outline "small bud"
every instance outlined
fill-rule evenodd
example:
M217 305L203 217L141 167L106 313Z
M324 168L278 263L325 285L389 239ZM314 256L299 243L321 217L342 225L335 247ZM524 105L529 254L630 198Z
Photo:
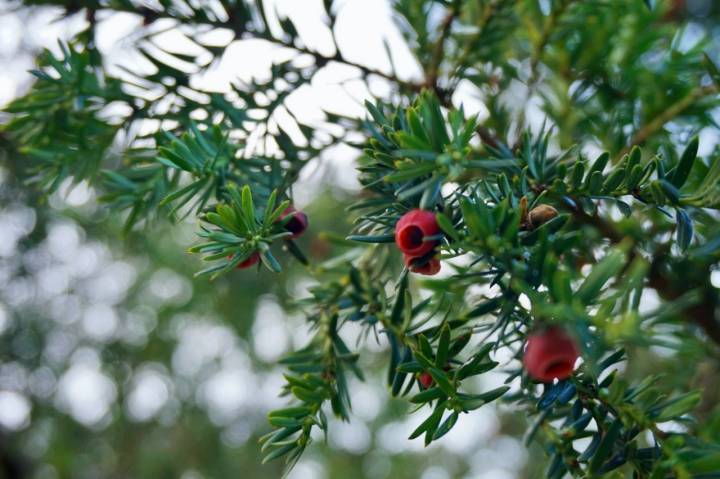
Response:
M418 376L418 380L420 384L423 389L427 389L431 387L433 383L433 379L431 375L427 372L423 372Z
M523 360L524 366L528 373L533 379L543 382L551 382L556 378L560 380L566 379L572 374L576 360L579 356L578 348L574 339L562 328L554 326L547 329L528 335L527 346L524 353Z
M413 257L420 257L432 252L438 241L428 241L424 240L425 237L434 236L440 234L440 229L437 223L434 213L424 210L416 209L410 211L403 215L396 225L395 232L395 242L399 249L404 253Z
M434 383L432 376L427 372L423 372L419 374L418 373L417 377L420 384L423 389L427 389L431 387ZM449 366L442 367L443 371L448 372L452 371L452 368Z
M530 210L527 216L527 223L531 229L535 229L545 223L558 216L558 211L553 207L549 205L545 204L541 204Z

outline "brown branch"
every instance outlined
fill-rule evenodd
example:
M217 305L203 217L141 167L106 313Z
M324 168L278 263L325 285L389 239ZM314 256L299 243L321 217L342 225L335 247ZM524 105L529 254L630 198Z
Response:
M434 44L426 73L425 86L430 89L437 90L438 84L439 68L443 58L445 43L450 34L452 24L459 12L457 3L450 9L443 20L440 25L440 33L438 38Z
M465 47L456 62L456 68L461 69L465 68L469 57L473 50L473 47L477 41L481 38L485 28L493 17L493 16L498 5L498 3L490 3L483 6L483 12L476 27L477 27L477 31L469 40L465 42Z
M370 75L379 76L395 83L402 88L414 91L421 91L425 83L417 83L400 79L395 75L349 60L343 56L336 43L334 46L337 54L331 56L327 56L306 47L297 45L290 41L272 36L269 32L255 32L255 38L263 40L306 54L313 56L318 66L323 66L332 61L338 62L359 69L365 76ZM184 20L187 24L208 25L217 28L224 28L232 30L237 40L242 39L244 35L248 33L246 26L240 18L242 17L235 16L233 10L227 10L229 17L227 22L208 19L201 22L196 22L191 19L180 19L169 14L164 11L159 11L146 7L132 9L119 6L113 6L114 10L134 13L143 17L143 24L147 26L162 18L177 20Z
M403 80L397 77L396 75L372 68L365 65L354 62L345 58L336 47L336 54L331 57L323 55L318 52L305 47L296 45L291 42L271 36L264 36L259 38L302 53L310 55L314 57L317 65L322 66L332 61L340 63L359 69L365 76L372 75L379 76L395 83L402 88L414 91L419 91L424 88L424 84Z
M717 93L719 89L714 85L709 86L699 86L695 88L688 94L673 104L637 131L633 137L630 144L621 152L620 157L629 152L633 146L641 145L643 143L663 128L665 124L672 120L681 114L694 103L705 96Z
M493 148L498 149L501 143L501 141L487 128L481 125L476 127L476 131L480 137L483 142Z
M684 316L701 327L704 331L715 343L720 344L720 323L716 316L718 301L718 293L708 285L709 281L698 283L692 279L683 278L683 288L678 287L676 279L667 274L672 272L667 271L660 266L660 261L653 261L649 277L648 285L657 291L662 300L674 301L693 289L701 289L701 299L698 303L688 306L683 312ZM709 278L710 272L709 267L702 272L702 277ZM697 270L694 275L698 274Z
M552 11L545 21L539 40L534 47L531 57L531 67L530 65L531 77L527 85L534 85L539 77L537 68L542 58L542 54L560 18L565 12L571 2L568 0L562 0L557 9Z

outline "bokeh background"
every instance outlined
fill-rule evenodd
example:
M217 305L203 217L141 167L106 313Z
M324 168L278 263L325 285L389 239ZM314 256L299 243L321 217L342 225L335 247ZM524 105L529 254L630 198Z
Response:
M97 191L86 184L66 184L46 198L17 178L18 161L0 149L0 478L279 478L280 464L261 465L257 438L269 430L265 413L286 403L279 394L284 369L276 364L284 353L304 345L309 336L303 317L292 308L292 299L302 298L312 282L300 265L292 264L279 276L265 271L234 272L213 282L192 278L200 263L184 251L195 242L196 225L191 219L175 225L163 220L126 235L122 231L122 217L102 205ZM369 372L366 383L351 383L353 414L350 423L333 422L326 441L320 436L291 474L292 479L369 478L418 479L494 479L542 477L542 453L521 443L527 420L501 405L489 405L465 416L445 438L428 448L406 438L422 419L421 414L409 415L406 401L391 399L383 380L387 345L381 340L362 343L361 365ZM60 9L0 1L0 107L29 89L36 56L44 48L58 52L57 40L70 38L86 25L82 13L60 21ZM316 262L333 254L333 246L323 239L322 231L347 232L351 225L344 208L359 191L352 165L358 151L343 143L307 165L294 192L295 201L311 215L311 229L302 244ZM348 59L386 72L390 67L387 52L391 50L395 72L408 80L421 75L395 26L390 6L386 0L350 0L338 2L338 43ZM354 117L364 116L363 100L391 96L391 87L380 78L360 80L343 66L330 66L287 98L288 109L305 123L322 118L322 110ZM192 75L192 82L208 91L227 91L232 81L267 77L271 64L288 58L288 51L257 40L235 41L225 31L213 30L210 41L225 48L221 61ZM111 73L148 68L131 47L143 19L130 13L101 16L97 42ZM276 0L272 3L280 16L292 16L305 45L329 55L327 32L321 25L321 1ZM720 42L720 6L712 0L688 0L679 7L691 24L679 37L688 42L707 34L710 52L717 53ZM653 351L653 361L643 361L633 374L641 375L653 369L683 370L668 352ZM452 101L483 116L483 103L461 85ZM170 23L160 40L178 51L194 46ZM539 126L543 117L534 101L519 104ZM712 150L718 138L708 130L702 134L701 152ZM346 332L354 345L353 331Z

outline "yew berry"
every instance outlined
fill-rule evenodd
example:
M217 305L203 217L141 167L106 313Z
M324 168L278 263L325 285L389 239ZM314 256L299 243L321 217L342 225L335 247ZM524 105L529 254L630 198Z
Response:
M258 263L260 259L260 256L258 252L254 252L246 259L237 264L237 269L245 269L250 267Z
M555 326L529 335L523 359L525 369L532 378L542 382L551 382L556 378L560 380L567 378L572 374L576 360L579 356L578 348L574 339L562 328Z
M427 237L438 235L440 232L434 213L425 210L415 209L403 215L397 223L395 229L395 241L398 248L407 255L414 257L421 257L432 251L438 242L435 240L423 240Z
M417 257L406 254L404 254L404 260L405 264L411 272L427 275L435 275L440 271L441 267L440 261L436 256L424 257Z
M423 389L427 389L431 387L433 383L433 379L431 375L427 372L423 372L418 376L418 380L420 384Z
M434 383L434 379L432 377L429 372L423 372L417 375L418 381L423 389L427 389L431 387ZM452 367L449 365L447 365L441 369L443 369L443 371L448 372L452 371Z
M281 214L279 219L282 220L291 215L291 218L285 223L284 228L292 234L291 238L296 238L302 235L308 226L308 216L304 212L297 210L292 206L288 206L285 211Z

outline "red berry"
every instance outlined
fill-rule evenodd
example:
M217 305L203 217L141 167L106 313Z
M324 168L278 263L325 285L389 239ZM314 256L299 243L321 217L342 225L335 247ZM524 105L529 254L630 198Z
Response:
M423 372L418 376L418 380L420 384L423 389L427 389L431 387L433 383L433 379L431 375L427 372Z
M435 275L440 271L441 267L440 261L435 255L428 257L417 257L404 254L404 260L406 265L411 272L427 275Z
M574 339L562 328L555 326L529 335L523 359L524 365L529 375L536 380L544 382L552 382L556 377L560 380L567 378L572 374L576 360L579 356L578 348Z
M292 234L291 238L296 238L302 235L308 226L308 217L304 212L296 210L293 206L288 206L285 211L281 214L279 219L282 220L291 215L291 217L283 227Z
M256 264L260 261L260 256L258 252L254 252L246 259L237 264L237 269L245 269L250 267Z
M395 232L395 241L397 246L403 253L416 257L425 255L434 249L438 242L436 241L424 241L423 238L437 235L441 232L436 221L435 214L429 211L416 209L408 212L402 216L396 225Z

